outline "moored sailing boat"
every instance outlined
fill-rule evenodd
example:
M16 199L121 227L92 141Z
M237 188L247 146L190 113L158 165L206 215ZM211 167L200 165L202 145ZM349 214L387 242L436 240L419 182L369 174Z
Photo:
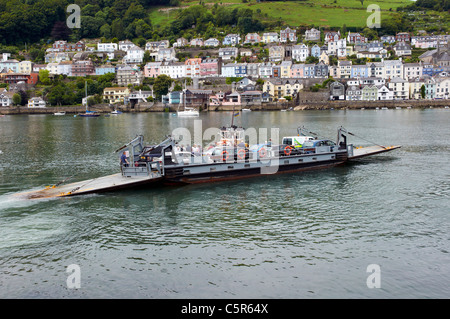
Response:
M85 83L85 87L86 109L85 113L77 114L81 117L98 117L101 115L94 111L90 111L88 108L87 90L87 80Z

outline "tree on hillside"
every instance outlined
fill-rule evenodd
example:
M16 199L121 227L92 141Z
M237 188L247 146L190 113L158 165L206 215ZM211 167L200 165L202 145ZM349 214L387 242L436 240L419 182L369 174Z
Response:
M426 89L425 85L422 85L420 89L421 97L424 99L426 95Z
M16 106L20 104L21 102L21 98L20 94L16 93L15 93L12 98L13 102L14 105Z
M159 75L155 80L153 87L153 91L155 95L156 99L160 100L163 95L167 95L169 91L169 89L172 83L172 80L169 76L165 75Z
M51 34L52 38L56 40L68 40L69 37L71 33L71 30L68 28L66 23L62 21L56 21L52 29Z

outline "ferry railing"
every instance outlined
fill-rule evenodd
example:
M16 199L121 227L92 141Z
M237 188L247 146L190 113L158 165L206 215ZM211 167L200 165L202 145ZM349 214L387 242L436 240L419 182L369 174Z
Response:
M163 167L159 161L154 162L137 162L133 165L121 165L122 176L127 177L146 177L144 176L154 177L163 176Z

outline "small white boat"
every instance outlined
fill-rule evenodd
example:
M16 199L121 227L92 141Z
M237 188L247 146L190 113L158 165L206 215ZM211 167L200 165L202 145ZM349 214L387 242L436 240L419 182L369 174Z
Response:
M241 110L243 111L241 112L251 112L251 109L245 108Z
M115 110L110 113L112 114L122 114L123 112L116 110Z
M449 109L449 106L446 106L443 108L448 109Z
M59 116L67 115L66 114L66 112L55 112L54 115Z
M177 111L177 115L180 117L195 117L199 116L199 111L193 108L186 107L184 110L185 111Z

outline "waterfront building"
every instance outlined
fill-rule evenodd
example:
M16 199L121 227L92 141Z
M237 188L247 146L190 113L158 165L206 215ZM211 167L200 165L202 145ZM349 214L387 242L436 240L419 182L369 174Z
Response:
M394 92L387 87L386 85L380 85L375 87L379 88L378 89L377 100L393 100L394 98Z
M303 88L303 84L301 79L294 79L296 78L288 79L276 78L272 78L264 81L263 87L263 91L268 93L274 98L279 99L288 96L295 97Z
M333 81L328 84L329 86L330 96L330 100L345 100L345 85L342 83L338 81Z
M157 53L155 61L159 62L160 61L178 61L178 59L176 57L176 53L175 48L171 47L172 48L161 48L156 51Z
M435 98L438 99L449 99L450 97L450 77L446 76L447 77L441 77L437 76L436 78L435 76Z
M108 87L103 89L103 99L106 103L113 104L120 103L124 103L124 98L130 94L128 87Z
M393 94L393 99L396 100L404 100L409 99L409 83L408 81L398 77L395 77L388 80L387 85L390 90L392 90Z
M352 61L343 60L339 60L338 62L337 73L337 77L343 79L352 77Z
M345 57L347 52L347 42L345 38L344 39L340 39L336 41L329 41L328 44L327 53L330 55L334 55L338 57L339 58Z
M393 48L394 51L397 56L410 56L412 53L411 47L408 43L404 42L399 42L395 44Z
M13 92L9 92L5 89L2 90L4 91L0 91L0 106L3 107L8 107L13 105L13 97L14 93Z
M374 85L364 85L362 88L361 93L362 91L362 96L361 100L368 101L376 101L378 98L378 87Z
M358 101L362 99L362 91L360 85L358 85L352 84L354 85L349 85L346 91L346 100L353 101Z
M42 108L46 107L46 102L41 98L43 97L33 97L28 100L28 108Z

